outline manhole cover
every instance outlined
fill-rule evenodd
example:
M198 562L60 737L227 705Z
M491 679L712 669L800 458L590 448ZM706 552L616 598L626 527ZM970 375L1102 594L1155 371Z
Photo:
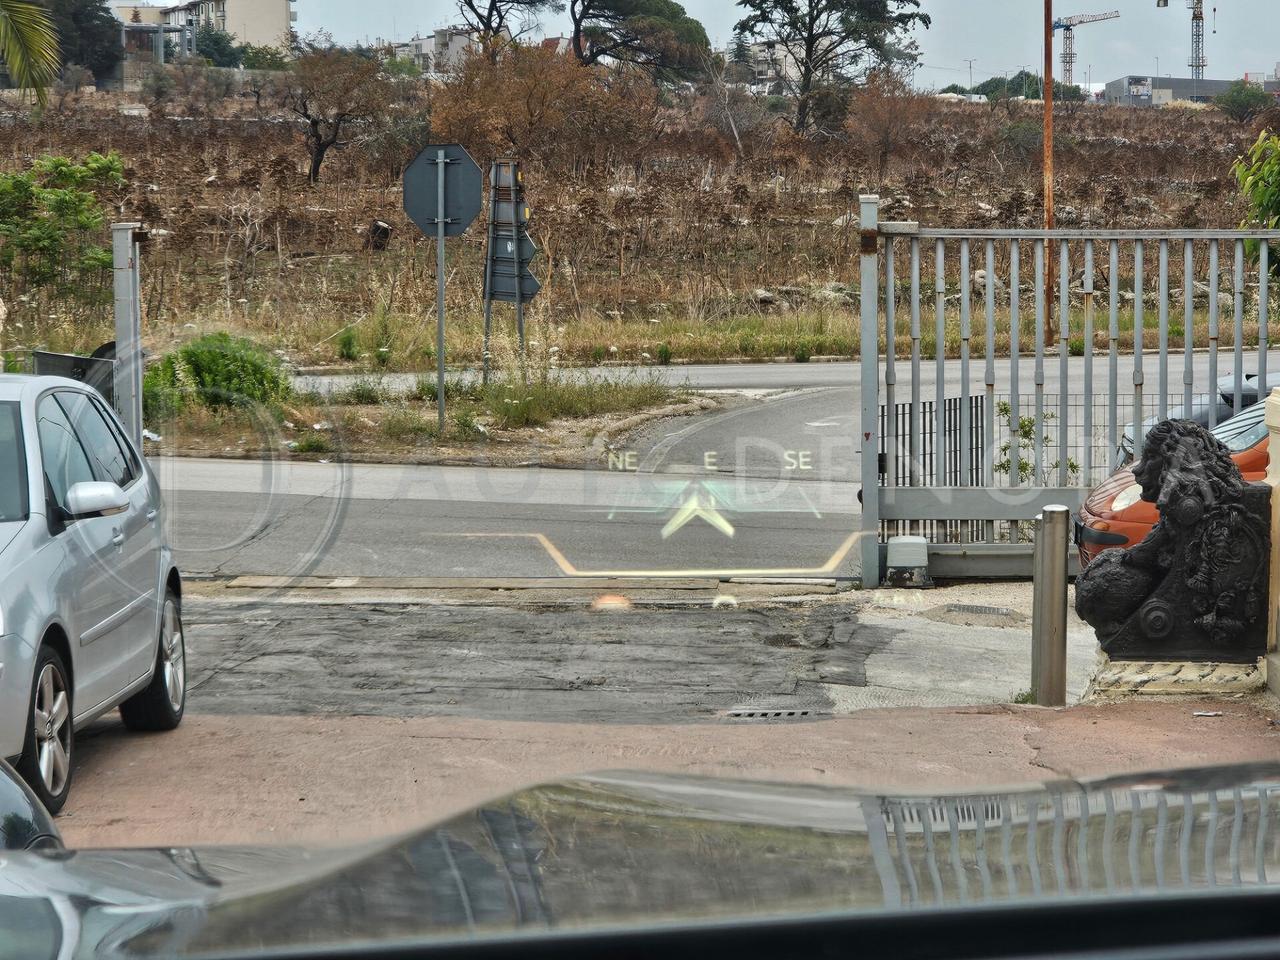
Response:
M944 606L944 610L949 613L970 614L1016 618L1022 615L1008 608L990 606L952 603Z
M1019 611L1008 608L986 605L955 603L949 603L924 610L921 615L931 620L965 626L1014 627L1024 624L1028 617Z

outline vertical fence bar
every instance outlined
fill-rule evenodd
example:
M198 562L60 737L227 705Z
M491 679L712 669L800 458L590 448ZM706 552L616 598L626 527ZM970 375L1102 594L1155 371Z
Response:
M1140 456L1145 437L1145 426L1143 408L1143 393L1144 379L1142 350L1143 346L1144 308L1143 269L1143 240L1135 240L1134 264L1134 323L1133 327L1134 349L1133 380L1133 454L1136 460Z
M1192 240L1184 240L1184 349L1183 398L1184 416L1191 416L1194 399L1194 373L1193 356L1194 332L1194 253Z
M1035 406L1033 434L1033 460L1031 485L1042 484L1042 466L1044 430L1044 331L1046 315L1045 290L1045 240L1038 239L1034 242L1035 274L1035 301L1036 323L1034 375Z
M910 314L911 356L911 389L909 430L910 486L919 486L921 482L921 385L920 366L921 362L920 257L920 241L913 238L910 242L911 265L910 270L911 296ZM911 532L918 535L919 522L913 520Z
M961 398L959 415L960 447L960 486L968 486L972 484L971 469L971 422L969 362L970 358L971 313L970 258L969 239L962 239L960 245L961 320L960 341L960 360Z
M1244 241L1238 238L1235 242L1234 282L1234 349L1233 414L1240 412L1242 406L1243 370L1243 323L1244 301Z
M1084 302L1084 375L1083 384L1084 402L1082 414L1083 447L1082 456L1083 482L1087 485L1092 483L1093 445L1093 372L1094 336L1094 248L1092 240L1085 240L1084 247L1083 298Z
M1269 252L1268 241L1264 239L1259 242L1259 281L1258 358L1257 363L1258 371L1258 400L1262 401L1269 393L1267 377L1268 361L1267 351L1269 342L1268 331L1268 315L1269 311L1268 294Z
M1119 395L1118 376L1119 360L1118 349L1119 327L1118 317L1119 303L1119 242L1112 239L1109 243L1109 278L1108 283L1109 295L1108 356L1108 434L1109 456L1112 460L1112 468L1118 467L1119 455L1118 416L1118 399Z
M1069 439L1069 409L1068 405L1070 318L1070 282L1069 251L1068 242L1064 240L1059 243L1060 261L1058 275L1059 293L1059 340L1058 437L1058 478L1060 487L1068 484Z
M861 396L860 419L862 437L860 466L863 491L861 555L861 583L864 589L879 586L879 500L878 471L879 359L878 354L879 268L878 218L879 200L874 194L860 197L860 376Z
M934 416L935 438L934 460L935 466L935 485L947 486L946 475L947 449L945 419L946 408L945 399L945 241L937 239L935 254L935 300L936 322L935 365L935 405Z
M1218 421L1218 407L1220 399L1220 391L1218 387L1218 361L1220 330L1219 325L1220 250L1218 239L1212 239L1209 244L1209 364L1208 385L1209 399L1208 403L1209 427L1215 426Z
M986 326L984 434L982 447L983 463L983 481L987 488L994 487L994 453L996 441L995 418L995 302L994 294L995 284L995 241L989 238L985 244L986 286L985 294ZM986 542L995 542L995 521L987 521L984 536Z
M1010 432L1009 450L1010 468L1010 486L1019 486L1021 463L1020 436L1019 432L1020 404L1019 390L1020 318L1020 245L1018 240L1013 239L1010 246L1009 288L1010 296L1010 412L1009 416ZM1011 539L1017 543L1017 528L1015 524L1011 531Z
M884 402L887 413L887 435L885 439L885 485L898 486L897 464L899 435L896 398L896 292L894 254L895 254L893 237L887 237L884 242L885 328L885 356L883 372L885 389Z
M1167 239L1160 239L1158 250L1158 395L1157 399L1158 419L1163 420L1168 418L1168 310L1169 280L1168 243Z

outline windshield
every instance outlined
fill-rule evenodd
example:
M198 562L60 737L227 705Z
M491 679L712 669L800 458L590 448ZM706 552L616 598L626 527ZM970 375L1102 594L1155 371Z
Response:
M830 859L821 907L838 908L841 883L921 907L933 884L993 900L990 857L1009 835L1008 897L1095 890L1103 863L1133 872L1107 889L1192 888L1219 859L1208 843L1256 850L1280 825L1280 790L1249 786L1229 820L1187 787L1121 813L973 799L1048 779L1149 774L1276 757L1276 570L1264 384L1276 379L1280 278L1280 86L1257 41L1274 3L1135 3L1087 12L1049 3L937 0L495 0L430 3L411 23L394 0L217 0L166 6L63 0L87 35L42 45L65 61L39 92L40 68L12 79L37 97L0 96L0 127L20 132L0 154L0 326L4 389L44 398L23 414L45 481L28 504L17 408L0 406L0 749L74 849L147 848L146 864L203 892L230 875L286 914L297 906L276 881L368 902L370 928L512 903L505 916L544 917L548 902L607 913L613 896L659 881L694 916L706 876L736 884L735 850ZM206 918L194 907L181 924L136 911L102 942L195 943ZM723 849L703 840L699 818L664 805L684 788L743 828ZM447 897L384 924L393 886L425 891L456 868ZM367 863L360 846L455 821L425 846ZM826 795L834 787L938 798L934 808ZM719 781L615 790L605 772ZM818 835L847 814L860 838L830 854ZM1033 875L1051 841L1081 876ZM543 894L584 863L582 889ZM772 846L771 829L814 834Z
M27 484L25 454L19 403L2 401L0 405L0 522L22 521L28 518Z
M1234 453L1249 449L1267 436L1267 426L1264 419L1264 405L1259 403L1255 407L1213 428L1213 435L1221 441Z

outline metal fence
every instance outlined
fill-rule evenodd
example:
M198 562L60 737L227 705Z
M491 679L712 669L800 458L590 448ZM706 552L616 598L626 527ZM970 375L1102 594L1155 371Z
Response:
M982 536L966 557L989 554L983 572L1029 573L1030 547L1009 543L998 524L1030 519L1049 501L1078 507L1089 484L1113 468L1127 426L1135 449L1141 448L1147 418L1195 408L1197 396L1213 395L1222 374L1231 377L1226 399L1234 411L1265 394L1268 380L1269 243L1280 241L1280 230L985 230L929 229L916 224L878 223L878 197L861 198L861 473L867 486L882 476L878 497L864 497L861 557L863 585L879 584L881 522L981 521ZM957 481L928 483L919 457L927 448L933 464L958 463ZM949 400L959 401L959 433L949 433L946 418L929 418L926 403L945 410ZM1171 312L1171 257L1181 253L1180 308ZM1030 425L1027 441L1009 444L1000 478L1001 447L1024 420ZM972 437L977 415L985 442L977 449L963 439ZM907 372L905 385L898 382L899 342ZM881 416L881 405L894 412L902 400L907 416ZM1222 412L1210 402L1205 420L1212 426ZM1038 469L1025 477L1022 461L1029 456ZM982 268L981 296L975 297L975 269ZM1225 290L1220 272L1228 264L1233 270ZM904 450L911 462L904 473L898 462ZM1057 330L1056 343L1046 340L1051 321ZM1080 459L1061 455L1074 446ZM1229 292L1229 308L1219 302Z

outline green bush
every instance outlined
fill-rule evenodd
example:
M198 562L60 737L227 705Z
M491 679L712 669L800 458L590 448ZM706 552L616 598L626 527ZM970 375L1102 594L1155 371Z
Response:
M354 326L348 326L342 330L337 339L337 346L339 357L347 361L355 361L359 355L359 349L357 333Z
M1249 215L1242 224L1242 228L1274 229L1280 225L1280 135L1264 131L1245 156L1238 159L1233 168L1240 190L1249 207ZM1269 243L1270 269L1274 276L1280 277L1280 249ZM1259 259L1260 241L1246 240L1246 249L1254 263Z
M331 402L342 405L375 405L383 402L390 396L380 380L372 377L358 377L349 386L332 394Z
M304 453L326 453L331 451L331 445L327 437L317 431L303 436L292 445L293 452Z
M445 384L445 402L465 401L479 401L483 396L484 392L479 381L468 378L448 378ZM409 395L411 399L435 404L437 396L437 387L435 375L420 375Z
M454 435L461 441L471 441L483 439L486 435L485 431L477 421L473 408L464 406L454 415Z
M657 362L661 365L669 365L672 360L672 351L669 345L665 342L658 345L656 354Z
M1263 111L1276 104L1274 98L1261 87L1238 79L1223 93L1214 98L1214 104L1231 119L1238 122L1247 122Z
M209 408L252 406L256 404L272 406L291 398L292 392L288 374L278 359L251 341L220 332L193 340L167 356L149 370L144 381L144 404L146 400L146 384L150 382L153 408L176 401L178 406L192 399Z
M56 296L96 304L109 302L112 259L107 242L106 215L101 201L124 186L123 163L118 155L90 153L81 164L62 157L46 157L36 161L29 172L0 173L0 289L6 289L6 299L42 288L51 288Z

